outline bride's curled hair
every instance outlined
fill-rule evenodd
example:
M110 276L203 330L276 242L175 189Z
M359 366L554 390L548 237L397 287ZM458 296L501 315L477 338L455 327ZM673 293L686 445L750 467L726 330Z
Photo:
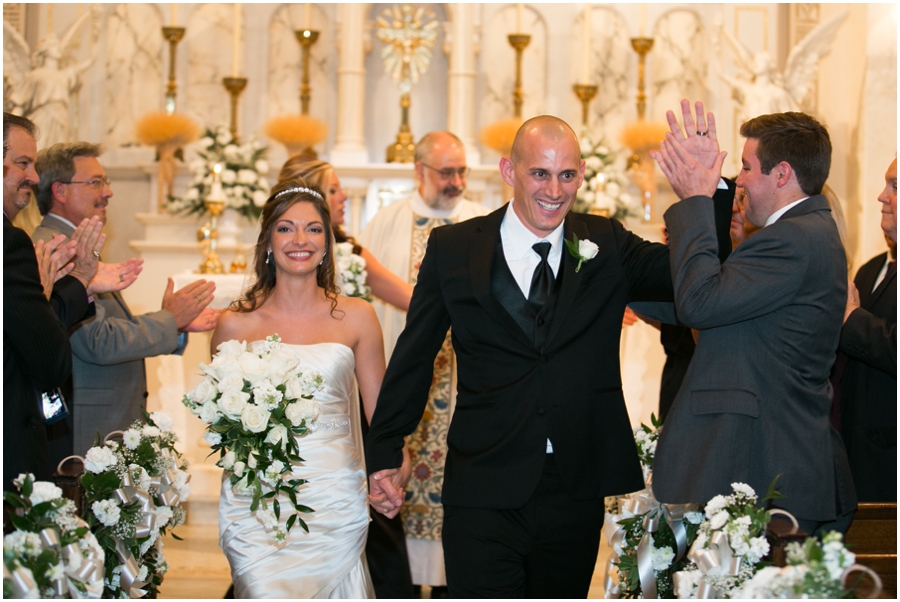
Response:
M334 251L335 245L330 210L323 193L317 186L310 185L304 179L297 178L279 182L273 187L260 215L260 232L253 256L253 268L256 280L232 306L234 310L241 313L254 311L265 302L276 284L276 272L274 260L268 261L268 249L275 224L290 207L299 202L308 202L315 208L321 219L326 233L326 253L323 263L317 267L317 283L325 292L325 296L330 300L333 313L337 304L337 296L340 292L336 282L335 255Z

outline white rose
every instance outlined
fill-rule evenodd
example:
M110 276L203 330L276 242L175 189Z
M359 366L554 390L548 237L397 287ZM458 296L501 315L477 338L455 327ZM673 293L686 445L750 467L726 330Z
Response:
M141 433L134 429L129 429L124 431L123 438L123 443L126 448L130 450L136 449L140 443L141 437Z
M232 471L236 476L241 477L243 474L246 467L245 463L241 461L237 461L239 462L235 462L232 468Z
M210 432L206 432L203 437L206 442L213 446L220 444L222 440L221 434L217 433Z
M233 340L226 341L220 344L217 348L217 356L232 356L236 358L246 351L247 345L245 341L240 341L232 339Z
M117 457L115 453L107 447L92 447L86 454L84 463L85 469L96 474L104 472L117 463Z
M238 359L240 370L243 375L244 379L250 382L251 386L255 386L257 382L264 378L268 372L268 362L260 358L253 353L245 352Z
M256 469L258 462L254 454L257 454L256 450L252 450L248 457L247 466L252 469Z
M223 393L227 391L241 391L244 387L244 379L239 373L233 373L219 381L216 387L218 391Z
M204 404L200 407L199 416L201 420L204 424L214 424L220 415L220 410L216 402L211 401Z
M295 426L299 426L305 418L308 423L318 417L318 403L314 400L302 399L302 398L292 403L288 404L285 410L285 415L291 422Z
M51 501L60 498L62 495L62 490L51 482L38 481L33 483L32 494L28 497L33 506L41 503Z
M710 520L710 528L713 530L717 530L722 528L727 522L729 518L728 512L723 510L714 515Z
M173 427L173 420L171 416L161 411L157 411L150 414L150 418L159 429L163 432L170 432Z
M589 260L593 258L597 255L599 249L597 245L593 242L589 240L584 239L579 241L579 248L578 252L585 260Z
M249 403L244 406L240 416L243 427L248 431L256 433L264 431L268 424L270 412L258 406Z
M250 397L247 392L230 390L222 394L218 402L219 409L226 414L229 418L236 419L240 416Z
M274 446L278 446L284 449L287 440L290 435L286 427L280 425L273 426L265 438L265 442Z
M217 394L215 383L212 378L207 376L193 389L188 394L189 399L196 404L201 404L214 400Z
M231 470L234 465L236 457L234 451L229 451L216 463L218 464L227 470Z
M281 383L285 381L288 374L296 368L298 360L295 354L287 346L278 345L268 357L268 366L267 377L273 383Z
M264 175L268 173L270 168L268 162L262 159L256 161L255 166L256 171L260 174Z
M161 432L159 428L149 425L145 425L142 429L141 433L145 437L156 437L160 436Z
M264 206L268 198L267 194L264 191L258 190L253 192L252 197L253 205L260 208Z
M220 354L213 357L211 363L207 366L201 363L200 367L203 372L213 377L217 381L222 380L231 374L239 371L237 356L229 355L222 355Z

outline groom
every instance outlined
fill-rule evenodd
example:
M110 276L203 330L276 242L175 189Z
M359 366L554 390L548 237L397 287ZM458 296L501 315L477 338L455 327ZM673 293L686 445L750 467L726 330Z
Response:
M491 214L432 231L403 330L387 370L366 444L372 506L386 514L396 513L403 501L398 474L404 437L414 431L422 415L432 377L434 359L449 327L458 361L458 401L450 429L442 500L445 511L443 540L450 597L583 598L587 595L597 555L604 510L603 497L634 491L644 486L623 396L619 366L619 340L624 309L631 300L664 300L673 297L667 247L645 241L625 230L616 220L569 212L585 173L576 136L567 123L548 115L527 120L517 133L510 157L500 160L501 176L514 190L514 201ZM563 241L576 238L593 242L600 249L595 256L586 250L583 264L569 252Z

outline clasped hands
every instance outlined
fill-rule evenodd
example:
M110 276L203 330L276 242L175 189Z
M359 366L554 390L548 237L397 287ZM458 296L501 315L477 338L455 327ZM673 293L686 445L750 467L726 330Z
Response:
M727 153L719 151L714 114L710 112L704 118L703 102L695 102L696 124L691 112L690 102L683 98L681 105L684 129L680 126L674 113L670 109L666 115L670 130L660 144L660 150L650 152L650 156L655 159L666 176L679 199L684 199L694 196L713 196L720 180L722 166Z
M67 243L65 235L58 235L48 242L40 240L35 243L35 249L41 281L45 296L48 300L52 294L53 284L65 275L71 275L81 281L85 287L88 295L122 290L131 285L142 271L143 260L134 258L114 264L100 262L99 256L107 236L101 233L103 225L98 217L82 220Z
M369 492L368 499L371 506L378 512L389 518L396 516L403 504L404 498L404 493L403 489L411 474L411 462L406 446L402 449L403 459L400 468L382 470L369 475Z

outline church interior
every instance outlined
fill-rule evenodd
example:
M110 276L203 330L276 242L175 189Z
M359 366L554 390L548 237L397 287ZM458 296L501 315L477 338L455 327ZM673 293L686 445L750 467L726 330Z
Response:
M204 275L217 283L215 307L225 307L242 289L259 226L248 209L275 181L281 165L292 154L311 151L333 164L348 196L346 231L356 236L379 209L414 190L410 145L430 131L450 130L464 142L469 173L466 197L492 210L509 200L497 164L510 145L509 131L529 117L548 113L566 120L601 158L602 168L612 180L584 199L585 209L620 217L627 227L648 240L661 241L664 210L678 199L647 153L666 129L666 110L677 111L682 98L701 101L716 116L719 145L729 153L722 174L733 178L740 168L741 121L762 113L802 109L827 125L834 149L828 185L840 201L846 222L851 270L885 249L878 201L885 168L897 153L897 6L893 3L716 3L708 4L438 3L432 4L4 3L4 110L28 116L39 126L38 150L56 142L82 140L103 144L102 163L115 191L107 212L105 260L145 259L143 274L122 294L136 314L156 310L168 276L181 285L193 281L210 248L210 227L219 228L215 246L226 274ZM147 359L148 408L171 414L193 477L183 542L166 540L171 567L159 597L221 597L229 585L228 567L216 541L216 507L222 470L210 458L203 425L184 410L182 396L202 379L197 364L209 361L210 333L195 333L183 355ZM648 423L657 408L663 356L658 333L644 323L624 327L621 343L622 382L632 424ZM213 224L195 190L207 146L216 144L251 149L246 179ZM603 596L604 545L595 575L591 596ZM27 230L39 222L37 211L22 211L16 224Z

